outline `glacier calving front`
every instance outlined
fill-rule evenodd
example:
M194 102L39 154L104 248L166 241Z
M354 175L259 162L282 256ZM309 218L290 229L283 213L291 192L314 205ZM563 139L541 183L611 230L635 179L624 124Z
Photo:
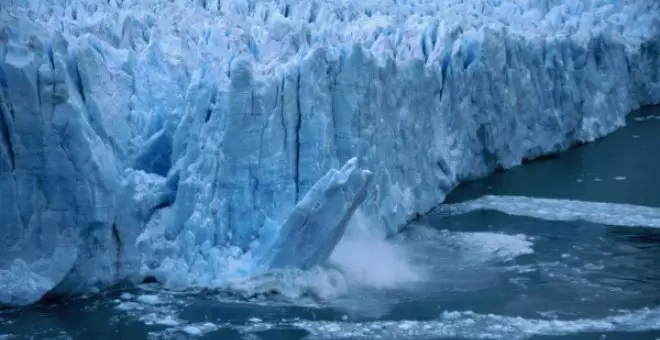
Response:
M48 292L59 294L94 291L118 283L152 277L172 288L220 285L235 276L252 275L276 267L309 267L323 262L344 233L355 210L383 232L390 233L443 200L446 193L458 182L608 134L624 124L625 114L641 106L660 103L660 48L659 7L654 1L531 1L481 0L459 1L196 1L11 1L0 8L0 305L32 304Z

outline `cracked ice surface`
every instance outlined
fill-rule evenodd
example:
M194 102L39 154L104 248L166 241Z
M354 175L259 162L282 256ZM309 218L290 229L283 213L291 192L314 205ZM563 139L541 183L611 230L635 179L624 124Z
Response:
M171 286L209 286L234 275L249 275L265 266L308 266L323 262L345 230L349 218L356 209L377 227L392 233L412 217L435 206L459 181L484 175L499 167L508 168L528 159L602 136L623 125L625 114L640 106L660 103L659 5L652 1L507 1L503 0L419 1L122 1L9 0L0 5L0 264L0 304L28 304L49 291L60 293L92 291L120 281L153 276ZM322 250L316 255L303 245L312 244Z

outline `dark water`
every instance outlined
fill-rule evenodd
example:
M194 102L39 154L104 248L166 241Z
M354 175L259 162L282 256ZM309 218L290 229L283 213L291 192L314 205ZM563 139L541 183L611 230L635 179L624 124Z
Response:
M516 195L583 200L653 206L660 206L660 160L656 155L660 147L660 119L648 119L649 117L660 116L660 107L656 106L641 109L630 114L627 120L627 125L604 138L543 160L537 160L523 166L496 173L482 180L466 183L450 194L446 202L456 202L472 199L485 194ZM617 177L625 177L625 180L616 180Z
M374 266L366 271L369 278L348 283L344 293L323 299L316 293L303 294L303 298L267 297L250 301L222 292L179 294L148 291L149 287L128 292L107 293L102 296L0 314L0 333L16 338L107 339L302 339L307 338L340 339L471 339L660 339L660 229L641 226L618 227L582 221L551 221L482 210L454 216L430 214L408 229L381 251L378 244L367 244L353 256L373 256ZM461 186L447 198L448 203L467 201L483 195L511 195L631 204L660 207L660 157L655 157L655 150L660 150L660 120L639 118L660 113L657 106L631 114L628 126L603 139L567 152ZM409 270L419 275L411 279ZM381 288L373 283L389 283Z

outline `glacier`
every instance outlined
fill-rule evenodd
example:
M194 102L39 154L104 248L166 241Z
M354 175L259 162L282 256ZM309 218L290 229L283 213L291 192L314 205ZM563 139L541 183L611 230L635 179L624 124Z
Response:
M527 0L381 0L347 1L88 0L8 0L0 5L0 307L32 304L47 295L86 293L152 278L173 289L217 286L230 280L284 267L309 268L323 263L343 236L363 227L352 217L358 215L380 234L392 234L416 216L432 209L459 183L606 135L624 125L627 113L642 106L660 104L660 3L642 0L535 1Z

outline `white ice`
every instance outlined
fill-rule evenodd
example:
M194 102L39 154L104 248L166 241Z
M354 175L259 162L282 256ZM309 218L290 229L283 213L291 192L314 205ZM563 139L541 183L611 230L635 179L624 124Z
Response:
M580 220L594 223L617 226L642 227L660 228L660 208L625 204L557 199L538 198L521 196L498 196L488 195L471 201L442 205L433 210L434 213L453 215L462 214L480 210L496 210L510 215L534 217L539 219L561 221L571 221Z
M606 135L623 125L626 114L640 106L660 103L659 3L644 0L538 1L519 0L283 1L11 0L0 4L0 305L25 305L47 293L93 292L123 280L139 281L150 275L172 288L206 287L225 284L233 278L257 275L273 266L309 267L324 262L346 230L346 221L357 211L382 235L395 232L415 215L428 211L461 181L520 164L524 158L532 158Z
M145 304L156 305L162 303L157 295L144 294L146 295L142 295L138 296L137 301Z

